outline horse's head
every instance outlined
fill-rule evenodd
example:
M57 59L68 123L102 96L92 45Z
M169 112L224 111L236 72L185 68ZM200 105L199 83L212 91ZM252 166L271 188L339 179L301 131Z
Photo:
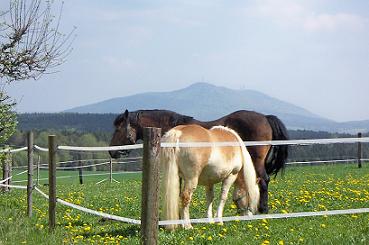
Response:
M132 120L128 111L129 110L125 110L125 112L121 114L116 118L114 122L115 130L112 138L110 144L110 146L117 146L135 144L137 139L137 129L138 114L137 112L136 120ZM120 151L108 151L111 156L111 157L116 158L120 157L121 154L127 155L129 152L129 150L124 150Z
M258 213L258 207L259 199L257 200L250 200L248 192L243 188L238 187L240 186L235 185L233 196L233 201L237 208L237 210L238 214L242 216L246 215L250 215Z

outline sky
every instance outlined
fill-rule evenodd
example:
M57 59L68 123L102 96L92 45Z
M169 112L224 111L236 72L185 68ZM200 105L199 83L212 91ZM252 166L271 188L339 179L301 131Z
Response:
M73 51L63 65L57 68L56 73L46 75L37 80L19 81L6 87L8 94L18 101L17 112L56 112L112 98L153 91L169 91L183 88L195 82L205 82L234 89L253 89L304 108L323 117L338 121L369 120L369 1L365 0L258 0L252 1L188 0L184 1L168 0L147 1L131 0L64 0L63 12L60 29L66 34L76 26L76 38L73 44ZM6 1L1 1L0 7L5 8ZM61 2L56 0L56 7Z

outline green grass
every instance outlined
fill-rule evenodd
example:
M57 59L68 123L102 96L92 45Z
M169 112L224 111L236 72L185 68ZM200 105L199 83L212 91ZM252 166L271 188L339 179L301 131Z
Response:
M295 218L279 220L263 220L248 222L230 222L220 226L216 224L205 224L194 225L194 230L185 230L179 229L174 232L168 232L161 229L159 233L159 244L285 244L369 244L369 214L359 214L357 215L342 215L323 217ZM26 218L26 209L25 192L21 190L13 190L9 193L0 193L0 244L93 244L116 243L139 244L139 227L118 222L108 221L59 205L57 209L57 227L54 232L50 233L47 228L48 220L48 210L47 201L38 194L34 194L34 216L30 219ZM279 176L271 182L269 204L271 213L311 211L369 207L369 164L364 164L363 168L359 169L354 165L336 165L291 167L287 168L283 177ZM71 202L93 209L130 218L140 219L141 185L140 174L113 175L120 183L111 183L105 182L96 186L97 181L107 178L109 176L100 176L84 177L85 185L78 185L78 174L75 170L68 172L58 172L58 176L74 174L75 177L58 179L58 197ZM204 188L199 187L195 193L191 209L191 218L205 217L205 205ZM236 212L229 197L225 210L224 216L233 216ZM41 171L42 178L47 176L47 172ZM25 178L25 176L17 176L15 180ZM43 191L47 191L47 187L42 186Z

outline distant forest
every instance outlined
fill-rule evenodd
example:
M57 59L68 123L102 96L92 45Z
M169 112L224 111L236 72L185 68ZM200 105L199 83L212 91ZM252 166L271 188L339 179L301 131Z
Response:
M49 134L56 134L57 138L57 144L61 145L84 146L108 146L114 129L113 122L118 114L89 114L67 113L33 113L31 114L18 114L18 131L8 140L7 144L13 147L26 146L26 134L29 130L33 130L35 136L34 143L42 147L47 147L47 138ZM288 161L309 161L357 158L357 144L331 144L329 145L290 146L289 151L289 157ZM356 135L344 134L334 134L326 132L319 132L303 130L289 130L289 135L291 139L307 139L330 138L356 137ZM70 152L61 152L58 157L58 161L65 161L80 158L109 158L108 153L85 153L81 156ZM26 153L22 152L14 155L14 165L26 165ZM363 144L363 158L369 158L369 144ZM46 159L46 154L41 154L42 158ZM364 134L363 137L368 137L369 134Z

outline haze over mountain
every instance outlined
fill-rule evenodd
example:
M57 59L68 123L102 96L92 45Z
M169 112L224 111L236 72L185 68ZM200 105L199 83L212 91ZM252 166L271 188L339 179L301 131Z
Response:
M252 110L266 114L278 115L289 129L302 129L317 130L335 132L347 132L354 133L358 131L364 132L369 131L369 121L351 122L339 123L317 115L301 107L292 104L269 96L260 92L252 90L235 90L223 87L216 86L206 83L196 83L188 87L178 90L167 92L151 92L138 94L130 96L115 98L88 105L78 107L70 109L64 112L93 113L120 113L127 108L130 111L142 109L165 109L175 111L179 113L192 116L200 120L212 120L241 109Z

